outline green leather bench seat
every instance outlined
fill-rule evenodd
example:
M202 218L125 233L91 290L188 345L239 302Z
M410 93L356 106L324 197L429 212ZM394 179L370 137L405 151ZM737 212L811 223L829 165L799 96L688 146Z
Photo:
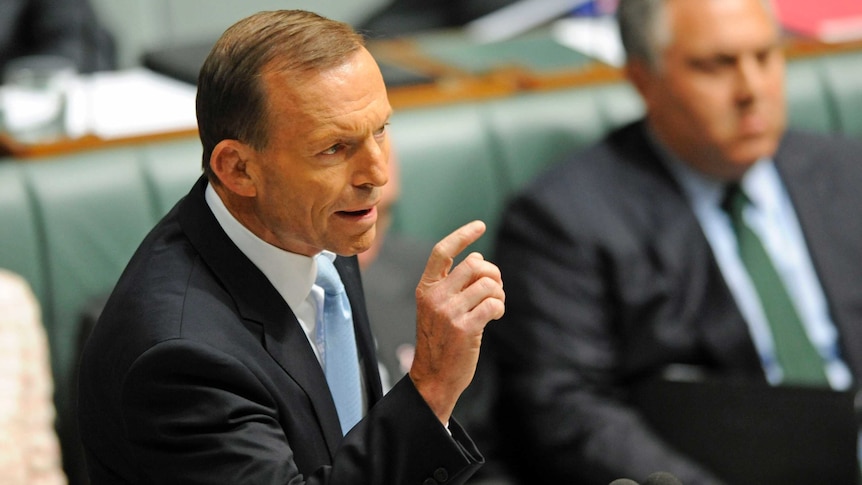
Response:
M835 55L820 57L813 61L820 64L820 78L827 90L829 105L833 111L834 131L850 136L862 137L862 51L855 51Z
M636 118L643 112L642 104L632 89L624 82L590 88L538 92L484 102L399 111L392 118L391 131L395 148L401 161L402 196L394 215L393 229L433 243L461 225L477 218L485 221L488 227L487 234L470 249L489 253L503 206L511 195L539 173L574 150L584 148L597 140L610 129Z
M43 319L50 345L58 415L62 421L69 407L70 386L78 347L80 313L89 300L110 290L132 253L146 233L179 197L186 192L199 172L200 148L196 140L139 149L120 149L89 152L25 163L9 161L0 162L0 255L0 266L19 272L29 281L42 306Z
M501 210L503 201L498 188L502 181L493 159L494 155L489 137L481 118L480 106L475 104L460 104L419 112L397 112L391 121L391 131L394 147L401 161L402 196L394 211L394 229L428 241L434 241L472 219L485 219ZM482 238L473 249L480 250L487 248L487 238Z
M56 383L56 400L60 417L67 416L79 333L80 315L88 301L109 291L145 233L183 196L200 173L201 146L196 137L181 140L94 151L33 161L0 160L0 266L22 274L30 283L42 305ZM390 128L401 163L402 199L396 208L393 230L433 242L472 219L485 219L490 232L472 248L488 253L506 201L528 181L572 151L588 146L613 128L641 115L644 109L634 90L624 82L528 93L489 101L396 111ZM862 138L862 51L795 60L789 63L787 88L791 126Z
M483 106L483 117L493 144L494 158L505 180L504 188L506 193L514 192L551 165L558 162L568 154L587 147L598 140L611 129L639 117L644 110L640 99L627 83L613 83L587 89L532 93L490 102Z
M46 255L40 233L41 225L36 215L28 184L24 173L16 163L11 161L0 162L0 266L20 274L28 281L40 302L45 300L45 279L43 259Z
M834 132L838 131L834 110L829 98L828 87L822 82L820 64L817 60L808 59L799 62L789 63L787 67L787 80L785 88L787 95L793 102L787 104L789 122L793 127L824 133Z

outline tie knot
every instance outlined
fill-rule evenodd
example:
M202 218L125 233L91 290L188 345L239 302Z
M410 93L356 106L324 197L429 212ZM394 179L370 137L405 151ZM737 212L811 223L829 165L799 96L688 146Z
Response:
M730 183L725 189L724 196L720 207L735 220L740 220L742 216L742 212L745 206L750 203L750 200L738 183Z
M317 265L317 271L316 284L322 288L328 294L333 295L343 292L344 287L339 275L332 261L325 254L321 254L316 257Z

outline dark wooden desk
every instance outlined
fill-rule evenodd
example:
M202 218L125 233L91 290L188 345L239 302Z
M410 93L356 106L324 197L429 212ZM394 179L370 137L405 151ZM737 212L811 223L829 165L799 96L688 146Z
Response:
M27 144L19 142L5 133L0 132L0 156L9 156L24 159L28 159L81 151L126 145L170 140L198 135L196 129L191 129L109 139L105 139L94 135L86 135L72 139L62 139L55 142L40 144Z
M379 61L400 65L433 78L432 83L391 88L389 93L390 101L395 108L408 108L453 102L472 101L533 90L561 89L623 80L624 76L620 69L557 44L547 34L483 46L470 45L463 34L455 32L443 32L408 38L371 42L368 47ZM862 40L842 43L825 43L809 38L789 37L784 41L788 60L862 50ZM542 59L547 51L556 51L550 60ZM495 51L500 62L489 62Z
M406 109L451 103L477 101L508 96L527 91L559 89L621 81L624 76L619 69L554 43L549 35L538 32L510 41L485 45L471 44L461 32L451 31L398 39L368 41L368 48L379 62L411 71L428 81L389 87L389 99L395 109ZM0 132L0 155L24 159L120 145L159 141L196 135L195 129L110 139L104 139L91 135L39 145L23 144ZM788 38L786 50L788 59L832 54L862 49L862 41L830 44L803 38ZM202 60L209 48L205 43L189 48L189 67Z

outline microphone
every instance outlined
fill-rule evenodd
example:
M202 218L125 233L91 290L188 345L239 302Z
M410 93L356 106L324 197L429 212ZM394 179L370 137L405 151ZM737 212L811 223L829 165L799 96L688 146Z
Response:
M638 483L633 480L625 478L621 478L613 481L608 485L638 485Z
M673 475L667 472L660 472L651 473L643 483L643 485L682 485L681 481Z

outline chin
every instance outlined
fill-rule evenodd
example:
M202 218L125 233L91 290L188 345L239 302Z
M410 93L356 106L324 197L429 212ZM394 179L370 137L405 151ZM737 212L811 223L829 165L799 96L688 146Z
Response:
M372 247L374 238L373 230L370 235L367 233L362 235L358 238L348 241L341 245L339 245L339 249L335 252L340 255L345 256L353 256L364 252L368 250Z
M726 159L735 165L744 166L749 167L761 159L774 156L778 146L778 141L771 138L767 139L762 139L753 140L739 144L735 147L727 154Z

